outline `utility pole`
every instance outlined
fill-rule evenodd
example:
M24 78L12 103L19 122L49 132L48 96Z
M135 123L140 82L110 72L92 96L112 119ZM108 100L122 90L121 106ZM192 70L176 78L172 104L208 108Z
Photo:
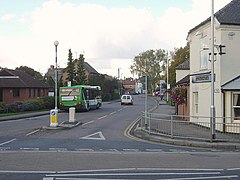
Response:
M211 141L216 138L215 135L215 112L214 95L214 0L212 0L211 9L211 99L210 116L210 121L211 137Z

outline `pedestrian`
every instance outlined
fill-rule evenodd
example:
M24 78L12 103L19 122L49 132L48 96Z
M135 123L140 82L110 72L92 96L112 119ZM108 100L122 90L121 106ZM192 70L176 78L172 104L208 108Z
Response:
M164 95L164 93L162 89L160 92L160 99L162 102Z

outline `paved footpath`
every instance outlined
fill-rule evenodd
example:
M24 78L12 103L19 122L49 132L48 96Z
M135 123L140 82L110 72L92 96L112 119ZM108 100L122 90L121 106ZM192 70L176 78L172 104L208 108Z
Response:
M180 136L175 136L171 139L170 134L171 130L170 121L161 121L161 123L153 122L151 124L151 132L149 135L149 129L145 131L137 127L141 126L140 120L132 126L133 130L129 132L134 136L143 139L156 142L170 144L175 145L186 146L206 148L225 149L235 149L240 150L240 140L239 142L240 135L230 136L237 141L231 142L233 141L228 141L230 135L220 133L216 133L216 137L220 139L226 139L223 141L210 142L210 135L209 130L195 125L183 125L187 121L180 118L173 117L176 120L184 121L184 123L174 123L174 134L186 135L187 139ZM166 104L166 101L158 101L158 104L155 109L151 111L154 114L156 114L157 118L162 118L170 120L171 115L175 115L175 107L170 105ZM201 140L196 138L190 138L198 135L205 139L209 139L208 141ZM166 136L166 132L170 132ZM154 131L157 132L159 133L154 133ZM138 126L135 124L139 124Z

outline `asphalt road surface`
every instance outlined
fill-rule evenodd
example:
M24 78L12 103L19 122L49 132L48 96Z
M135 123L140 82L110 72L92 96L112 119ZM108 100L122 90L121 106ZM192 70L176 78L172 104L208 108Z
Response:
M76 119L83 124L71 129L63 129L51 130L42 127L49 126L49 115L12 121L0 122L0 179L43 179L47 180L52 179L105 179L175 179L199 178L206 179L240 179L240 153L237 151L233 151L180 147L142 141L126 136L125 131L132 122L139 117L140 113L144 110L144 96L138 95L134 97L134 105L121 106L119 101L115 101L108 103L104 103L100 109L76 114ZM59 113L59 123L68 120L68 113ZM148 106L149 110L154 107L157 103L149 97Z

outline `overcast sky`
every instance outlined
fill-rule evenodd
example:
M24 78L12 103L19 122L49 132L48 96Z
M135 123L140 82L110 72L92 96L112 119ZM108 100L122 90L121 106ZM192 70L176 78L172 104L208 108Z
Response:
M211 0L0 0L0 67L14 68L21 66L28 66L42 73L46 73L50 65L55 65L55 48L53 44L55 40L59 40L58 53L58 62L61 67L67 67L68 49L71 48L74 58L78 57L80 53L84 53L85 61L94 67L99 73L108 74L117 77L119 67L122 78L131 76L129 68L133 58L140 53L150 49L159 49L172 50L186 45L187 32L211 15ZM215 12L227 4L232 0L215 0Z

